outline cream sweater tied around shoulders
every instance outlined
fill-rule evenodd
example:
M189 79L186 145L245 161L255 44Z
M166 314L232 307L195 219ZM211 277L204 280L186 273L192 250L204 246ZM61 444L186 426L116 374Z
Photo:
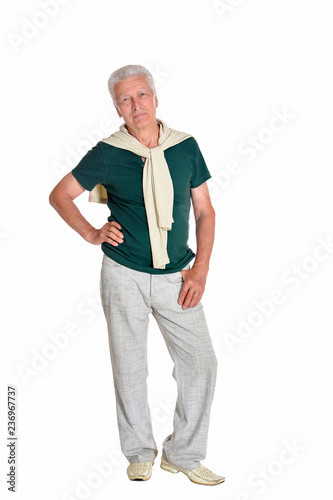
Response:
M150 149L143 145L133 136L129 133L125 124L121 125L118 131L103 139L101 141L116 147L128 150L146 159L143 169L143 176L142 180L144 201L148 224L153 262L153 267L159 269L165 269L165 265L170 262L167 252L167 231L171 231L173 220L173 185L168 166L164 154L165 150L179 143L192 136L188 134L169 128L163 120L157 119L160 130L158 144L158 146ZM89 201L100 203L107 203L107 193L104 187L99 183L89 194Z

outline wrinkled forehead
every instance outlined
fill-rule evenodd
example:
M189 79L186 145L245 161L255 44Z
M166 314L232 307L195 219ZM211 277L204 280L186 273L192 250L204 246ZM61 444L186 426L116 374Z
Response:
M144 75L137 75L135 76L131 76L123 79L116 83L114 87L115 93L118 98L122 95L127 95L134 94L143 90L147 90L152 91L152 90L147 79Z

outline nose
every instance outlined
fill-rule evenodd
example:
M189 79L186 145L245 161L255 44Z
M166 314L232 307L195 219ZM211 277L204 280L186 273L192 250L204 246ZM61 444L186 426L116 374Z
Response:
M135 110L139 109L140 107L139 100L137 98L133 97L131 101L132 105L132 109Z

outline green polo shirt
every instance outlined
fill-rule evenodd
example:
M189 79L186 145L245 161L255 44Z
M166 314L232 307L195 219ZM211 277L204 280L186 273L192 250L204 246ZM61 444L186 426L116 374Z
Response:
M104 253L118 263L132 269L153 274L162 274L175 272L180 270L194 258L195 254L188 246L190 205L191 201L190 188L195 188L208 180L211 176L196 140L191 137L178 144L165 150L164 155L169 168L174 190L173 224L172 229L168 231L167 250L170 262L164 269L157 269L153 268L148 226L144 203L142 183L143 162L141 157L132 152L112 146L101 141L89 150L86 154L72 171L73 175L85 190L91 191L97 184L102 184L106 189L108 196L107 205L111 212L108 221L116 221L121 225L124 238L123 242L116 247L108 243L102 243L101 247Z

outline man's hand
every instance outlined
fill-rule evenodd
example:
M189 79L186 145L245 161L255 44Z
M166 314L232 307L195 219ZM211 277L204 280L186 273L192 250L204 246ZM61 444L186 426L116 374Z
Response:
M184 270L180 271L183 277L184 282L179 297L178 302L184 310L190 307L195 307L199 303L204 292L209 266L209 262L214 240L215 218L215 212L211 204L209 192L206 181L196 188L191 188L191 195L196 225L197 248L195 261L193 267L188 270Z
M178 304L182 305L183 310L189 307L195 307L200 301L204 292L206 282L207 272L200 268L194 265L190 270L184 270L180 271L183 277L184 283L181 290L178 301Z
M124 238L121 229L122 229L120 224L114 221L112 221L105 224L101 229L97 229L93 228L86 237L86 241L90 243L95 245L99 245L105 242L110 244L113 246L117 246L122 243Z

